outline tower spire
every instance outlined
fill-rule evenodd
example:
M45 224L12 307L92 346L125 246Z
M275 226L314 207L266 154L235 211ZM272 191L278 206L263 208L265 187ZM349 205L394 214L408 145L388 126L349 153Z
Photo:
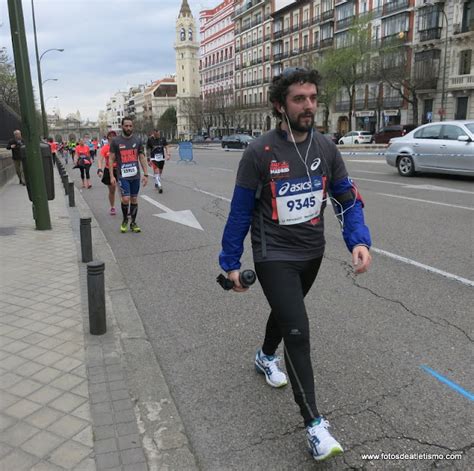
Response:
M192 15L191 10L187 1L188 0L182 0L182 3L179 15L179 17L192 17Z

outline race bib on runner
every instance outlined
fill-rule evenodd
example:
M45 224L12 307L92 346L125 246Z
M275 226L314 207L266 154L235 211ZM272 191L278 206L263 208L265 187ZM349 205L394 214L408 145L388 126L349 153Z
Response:
M279 224L284 225L292 225L302 223L310 220L319 216L323 198L323 180L321 176L312 176L311 181L306 177L295 179L287 179L276 181L276 201Z
M128 163L122 164L121 169L121 174L123 178L127 178L136 176L138 172L137 162L131 162L133 163Z
M151 159L151 160L156 161L162 161L164 160L164 156L163 153L156 153L155 155L154 153Z

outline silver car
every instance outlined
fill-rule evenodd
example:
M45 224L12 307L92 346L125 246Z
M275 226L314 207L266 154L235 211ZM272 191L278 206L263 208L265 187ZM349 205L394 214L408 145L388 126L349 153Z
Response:
M449 121L430 123L419 127L402 137L391 139L385 155L388 164L397 168L400 176L412 176L417 172L426 172L456 174L470 176L474 176L474 121Z

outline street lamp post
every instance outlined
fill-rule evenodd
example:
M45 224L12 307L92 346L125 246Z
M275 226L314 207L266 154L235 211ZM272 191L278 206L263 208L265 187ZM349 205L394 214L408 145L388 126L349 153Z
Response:
M43 137L46 138L48 137L48 131L44 100L43 90L42 86L43 84L41 75L41 71L40 62L42 58L47 52L52 51L56 51L63 52L65 49L49 49L45 51L39 56L38 44L37 39L36 26L34 8L34 0L31 0L32 12L33 25L35 42L35 46L37 67L39 86L40 100L42 117L43 131Z
M423 5L428 6L434 6L444 15L445 31L444 58L443 63L442 91L441 92L441 100L440 121L444 121L446 113L446 108L445 110L446 102L446 74L447 70L448 36L448 19L446 14L443 8L441 8L439 3L427 2Z

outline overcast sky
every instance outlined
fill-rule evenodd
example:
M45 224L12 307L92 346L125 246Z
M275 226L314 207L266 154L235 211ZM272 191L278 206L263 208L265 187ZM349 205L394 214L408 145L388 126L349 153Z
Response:
M117 91L126 90L129 86L153 81L175 72L175 24L182 0L34 0L38 44L40 54L50 48L63 48L64 52L50 51L41 60L42 79L57 78L58 82L50 81L43 86L47 110L50 114L54 107L58 107L63 117L79 110L82 118L97 119L99 110L104 110L107 99ZM37 98L37 76L32 19L31 0L22 0L33 84ZM0 47L6 47L9 57L13 57L7 0L0 0ZM188 0L199 31L199 11L220 4L219 0Z

